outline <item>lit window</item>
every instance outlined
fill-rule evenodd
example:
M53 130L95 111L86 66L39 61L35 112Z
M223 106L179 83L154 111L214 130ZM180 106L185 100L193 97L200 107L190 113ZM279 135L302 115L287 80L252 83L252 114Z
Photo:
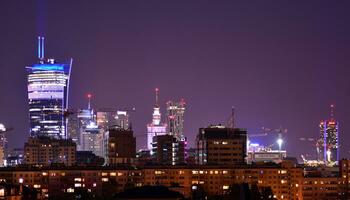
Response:
M224 185L223 188L223 190L228 190L229 188L229 186L228 185Z
M75 185L76 189L78 187L82 187L82 184L80 183L75 183L74 187Z
M107 178L102 178L102 182L108 182L110 180Z
M224 170L226 171L221 172L224 174L228 174L228 171Z
M5 189L1 188L3 189L0 189L0 197L4 197L5 195Z
M102 176L108 176L108 173L102 173Z
M33 187L36 189L41 188L41 185L35 184Z
M67 193L74 193L74 189L72 188L68 188L67 191Z
M192 184L199 184L199 181L192 181Z
M122 172L118 172L118 176L123 176L123 173Z
M198 174L199 172L195 170L194 171L193 169L192 174Z
M163 172L161 171L155 171L155 174L158 175L163 174Z
M111 171L110 176L115 176L118 175L114 172L112 172Z
M43 176L47 176L49 174L47 172L43 172L42 174Z
M229 143L227 141L223 141L222 143L223 145L227 145Z
M74 181L77 182L81 182L83 180L80 178L75 178Z

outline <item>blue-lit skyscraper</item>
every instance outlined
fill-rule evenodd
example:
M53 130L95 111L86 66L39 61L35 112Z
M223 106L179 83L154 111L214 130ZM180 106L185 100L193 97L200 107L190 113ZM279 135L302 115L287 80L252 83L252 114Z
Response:
M38 55L39 61L31 66L26 68L27 70L28 95L29 109L30 131L30 136L46 136L63 139L67 138L66 127L67 129L67 122L65 114L68 107L69 82L72 63L72 59L66 63L61 63L57 62L53 59L49 59L45 60L44 55L44 38L39 36Z

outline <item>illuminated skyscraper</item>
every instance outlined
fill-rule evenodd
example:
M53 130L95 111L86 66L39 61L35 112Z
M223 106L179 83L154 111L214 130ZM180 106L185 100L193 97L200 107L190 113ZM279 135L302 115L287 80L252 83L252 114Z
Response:
M158 100L158 96L159 90L158 88L155 89L156 95L156 102L153 113L152 123L147 125L147 148L148 150L152 150L153 137L159 135L165 135L166 133L166 124L161 123L161 117L160 108Z
M44 55L44 38L39 36L38 54L39 62L27 68L28 94L30 129L30 136L47 136L59 139L63 139L67 138L66 128L67 126L67 121L65 115L68 105L69 82L72 63L72 59L67 63L59 63L52 59L45 60Z
M338 126L339 128L339 123L335 120L334 116L334 112L335 106L331 104L331 117L329 120L325 120L321 121L319 125L320 131L320 139L318 142L318 146L319 160L324 162L324 163L328 165L332 165L337 164L337 163L339 159L339 142L338 137L339 131Z
M178 140L183 140L184 138L184 131L183 133L184 125L184 116L186 103L185 103L184 99L180 99L182 100L178 102L172 101L167 102L167 125L168 131L167 129L168 134L172 135Z

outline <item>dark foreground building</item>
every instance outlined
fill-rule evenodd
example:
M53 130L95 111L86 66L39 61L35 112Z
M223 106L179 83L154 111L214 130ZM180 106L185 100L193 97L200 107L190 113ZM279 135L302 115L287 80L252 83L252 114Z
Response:
M200 129L196 139L197 149L197 158L196 160L198 165L230 165L246 163L245 162L247 146L247 132L245 129L229 128L220 125L218 126L211 126L207 128L202 128Z

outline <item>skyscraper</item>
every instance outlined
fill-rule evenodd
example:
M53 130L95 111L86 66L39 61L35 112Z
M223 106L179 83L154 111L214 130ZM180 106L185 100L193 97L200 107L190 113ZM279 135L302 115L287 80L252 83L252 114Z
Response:
M319 125L320 131L320 139L318 142L318 146L319 160L324 162L324 163L328 165L332 165L337 164L337 163L339 159L339 142L338 138L339 130L339 123L335 120L334 115L334 113L335 105L331 105L331 118L327 120L322 120Z
M182 99L178 102L172 101L167 102L167 130L168 134L172 135L178 140L183 140L184 138L184 131L183 133L184 125L184 116L186 103L185 103L184 99Z
M67 121L65 115L68 105L69 82L72 64L72 59L67 63L61 63L57 62L53 59L49 59L45 60L44 55L44 37L38 37L38 55L39 61L31 66L27 67L28 99L29 106L30 134L32 136L47 136L59 139L60 138L67 138L66 128L67 126Z
M158 88L155 89L156 97L156 101L153 113L152 123L148 124L147 127L147 148L148 150L152 150L152 147L153 137L157 135L165 135L166 133L166 124L162 123L161 122L161 116L159 102L158 100L159 90Z

